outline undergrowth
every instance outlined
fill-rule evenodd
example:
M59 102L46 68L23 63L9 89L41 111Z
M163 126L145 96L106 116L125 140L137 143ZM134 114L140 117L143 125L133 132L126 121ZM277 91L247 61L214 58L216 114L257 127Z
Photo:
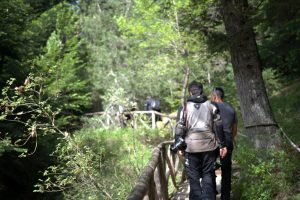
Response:
M294 199L298 199L300 191L300 173L298 168L300 165L300 156L294 151L284 146L282 150L272 149L255 149L243 142L238 145L238 146L235 152L235 156L234 158L239 166L240 175L234 181L233 191L234 195L234 199L249 200L253 200Z
M112 130L85 128L75 133L74 138L70 139L66 142L62 142L57 148L53 155L58 159L58 165L50 166L43 174L45 178L36 185L36 192L55 192L62 191L65 199L125 199L132 188L141 170L148 162L153 148L159 141L162 136L160 132L156 130L151 130L139 129L135 130L130 128L126 129L110 129Z
M300 106L299 102L300 96L300 85L299 81L288 86L281 90L278 94L273 96L270 101L275 115L275 117L278 123L292 140L294 142L298 145L300 145L300 136L299 132L300 128Z

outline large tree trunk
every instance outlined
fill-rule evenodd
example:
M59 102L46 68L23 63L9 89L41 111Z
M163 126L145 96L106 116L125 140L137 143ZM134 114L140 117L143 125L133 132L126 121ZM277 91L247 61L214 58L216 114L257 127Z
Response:
M246 134L253 140L256 147L263 147L276 146L279 144L279 140L276 131L277 133L278 128L273 116L272 111L268 99L262 75L262 67L258 52L255 36L252 25L247 15L249 12L247 0L221 0L221 10L230 46L231 59L240 102L241 110L245 128L246 130Z

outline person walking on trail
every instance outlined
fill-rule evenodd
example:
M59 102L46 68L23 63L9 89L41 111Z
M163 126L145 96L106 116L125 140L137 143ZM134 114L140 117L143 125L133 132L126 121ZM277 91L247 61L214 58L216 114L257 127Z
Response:
M234 139L237 133L237 120L236 113L233 107L228 103L224 102L224 92L222 88L217 87L212 90L211 99L211 101L215 102L217 105L219 109L222 120L223 127L223 131L225 135L225 139L227 146L227 153L225 157L221 158L220 157L222 175L221 184L221 200L229 200L230 198L231 185L232 157L232 153L234 145L233 144Z
M217 106L212 102L208 100L206 96L203 95L203 86L199 83L194 81L189 84L188 91L190 96L187 101L178 111L178 122L175 131L175 142L174 147L183 137L186 144L185 155L185 168L190 186L189 200L216 200L216 194L215 165L216 157L215 151L219 146L220 156L223 158L226 154L227 150L225 144L225 137L223 131L221 118ZM200 184L200 178L202 179Z
M147 99L144 104L145 111L149 111L153 110L159 112L161 112L160 103L160 101L159 100L154 98L150 96L148 96Z
M144 110L147 111L154 111L161 112L161 107L160 102L159 100L154 98L150 96L147 96L147 98L144 104ZM155 121L162 121L161 116L157 115L159 116L156 116ZM151 114L147 115L150 117L151 117Z

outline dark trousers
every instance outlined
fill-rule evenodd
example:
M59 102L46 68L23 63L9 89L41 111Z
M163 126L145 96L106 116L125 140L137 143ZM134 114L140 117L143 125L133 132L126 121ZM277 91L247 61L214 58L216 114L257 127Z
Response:
M231 183L232 165L232 159L231 161L232 155L232 150L228 150L226 155L225 157L220 159L221 163L222 178L221 181L221 200L230 200Z
M207 151L209 152L193 153L185 153L186 158L185 167L187 176L189 181L190 187L189 200L216 200L216 192L215 169L215 162L216 158L215 151ZM200 184L200 178L202 179Z

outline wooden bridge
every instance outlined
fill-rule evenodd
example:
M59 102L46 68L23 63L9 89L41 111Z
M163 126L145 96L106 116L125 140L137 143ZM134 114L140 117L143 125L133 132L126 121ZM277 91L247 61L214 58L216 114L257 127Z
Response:
M186 180L183 165L185 159L177 154L175 155L170 152L170 146L174 141L167 141L161 143L153 150L152 157L147 166L143 170L140 175L140 176L131 192L126 200L183 200L188 199L189 189L189 185ZM220 184L220 180L221 176L220 171L216 171L217 179L217 189L219 192ZM217 195L217 199L219 198Z

